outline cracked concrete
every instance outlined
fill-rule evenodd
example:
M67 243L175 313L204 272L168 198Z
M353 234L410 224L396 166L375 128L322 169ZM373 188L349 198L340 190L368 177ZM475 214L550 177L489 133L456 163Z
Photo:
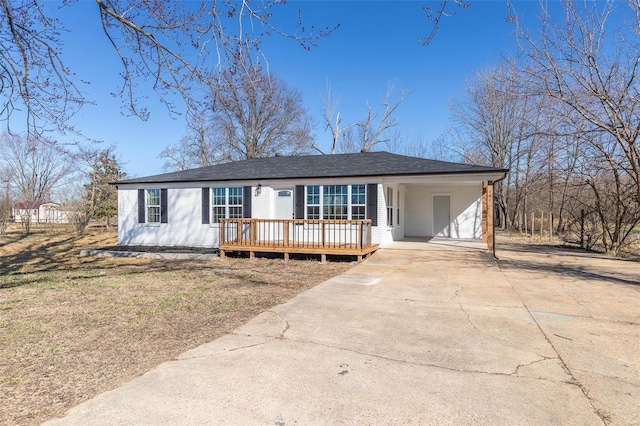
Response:
M518 247L500 249L498 263L479 248L441 242L437 244L403 243L381 250L360 265L262 314L230 334L189 351L113 391L107 392L71 410L67 417L49 422L53 424L296 424L377 423L398 424L640 424L640 309L637 302L639 265L603 258L592 259L579 253L548 251L530 253Z

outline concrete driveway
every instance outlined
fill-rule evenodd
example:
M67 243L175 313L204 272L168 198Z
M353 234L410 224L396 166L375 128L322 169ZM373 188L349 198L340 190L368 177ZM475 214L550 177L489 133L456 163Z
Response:
M420 424L640 424L640 264L605 258L568 250L514 246L498 248L499 262L473 245L434 240L430 243L403 242L382 250L350 270L261 315L233 333L183 354L117 389L104 393L71 410L66 418L49 422L63 425L122 424Z

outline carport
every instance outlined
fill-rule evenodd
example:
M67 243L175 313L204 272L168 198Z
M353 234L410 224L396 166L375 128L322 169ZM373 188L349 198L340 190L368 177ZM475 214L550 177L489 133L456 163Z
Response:
M446 174L435 176L390 177L384 180L383 184L385 196L386 234L383 240L385 244L409 238L425 238L438 237L456 239L477 239L486 244L489 251L494 251L494 206L493 187L495 182L504 178L505 170L499 173L465 174Z

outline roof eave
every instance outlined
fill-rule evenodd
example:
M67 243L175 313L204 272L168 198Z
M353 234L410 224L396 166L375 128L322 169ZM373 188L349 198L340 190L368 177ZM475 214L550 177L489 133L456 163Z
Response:
M367 178L390 177L397 178L423 176L442 176L461 175L500 174L504 177L508 173L509 169L490 169L486 170L452 171L430 172L420 172L396 174L380 173L375 173L363 175L354 174L334 175L297 176L277 177L257 177L217 179L204 178L190 179L164 180L144 180L144 177L140 180L133 179L124 181L110 182L109 185L129 185L152 184L180 183L197 182L222 182L272 180L276 181L302 179L322 179L345 178Z

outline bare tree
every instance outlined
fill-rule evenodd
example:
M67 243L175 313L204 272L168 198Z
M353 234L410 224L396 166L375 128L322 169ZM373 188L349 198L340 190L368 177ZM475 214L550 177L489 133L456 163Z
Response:
M469 2L461 0L444 0L439 3L438 7L434 8L429 5L422 6L428 20L432 21L433 25L430 31L429 35L419 40L421 44L426 45L430 44L439 28L442 18L455 15L455 12L450 9L452 5L458 6L460 8L467 8L471 5Z
M619 2L586 1L579 4L566 0L562 5L563 13L561 18L555 19L547 9L542 8L540 36L536 37L521 32L520 37L523 50L529 62L523 69L531 91L556 99L562 107L557 113L576 123L574 128L589 133L600 133L608 135L618 144L624 159L620 171L628 175L636 185L635 198L640 202L640 148L637 143L640 136L640 86L638 82L640 59L637 53L640 48L640 3L635 1ZM615 28L608 18L614 11L623 13L626 19L631 21L630 26ZM608 154L604 151L599 153L603 160ZM587 123L589 128L584 128L583 123Z
M225 161L272 156L278 154L295 155L308 152L313 138L309 117L303 105L301 94L273 75L265 73L259 66L243 62L242 66L230 68L223 71L212 88L211 98L213 107L212 116L216 158Z
M11 220L12 205L11 200L8 196L3 194L0 198L0 235L3 235L6 231L8 227Z
M332 139L331 149L328 154L334 154L337 152L341 138L344 132L347 132L357 124L353 123L342 126L342 118L340 112L338 111L339 99L332 92L330 85L327 83L326 93L323 100L323 117L324 131L330 131ZM313 142L311 147L322 154L326 154Z
M117 188L109 183L120 180L126 177L126 173L122 171L121 165L112 147L100 150L91 148L82 148L78 154L73 156L75 168L74 178L65 184L65 190L60 201L65 206L70 221L77 232L83 232L92 219L104 219L108 229L112 217L117 215L118 209Z
M0 189L0 235L4 234L10 222L12 215L12 204L10 192L10 176L8 170L0 164L0 183L2 186Z
M94 214L95 192L87 193L85 186L81 181L74 181L68 185L62 197L61 201L67 211L68 218L69 222L78 233L82 233L89 224Z
M59 35L63 28L62 23L44 9L48 9L48 5L36 0L17 2L2 0L0 4L0 42L2 46L0 50L0 88L0 117L9 125L9 118L17 111L24 111L20 116L24 121L24 127L32 134L43 136L47 127L52 124L54 129L63 132L71 130L67 123L70 117L78 111L83 104L87 102L78 86L79 82L64 64L61 53L62 44Z
M576 174L579 184L587 188L590 193L583 194L580 201L581 207L593 212L597 216L600 229L601 243L606 252L615 255L630 242L634 234L634 228L640 221L640 205L635 196L635 183L625 171L623 164L626 160L624 153L620 148L616 140L609 135L601 133L589 133L585 132L582 136L583 142L579 145L580 152Z
M525 131L528 99L523 94L519 86L511 83L518 80L511 76L512 70L504 64L478 72L467 84L464 97L453 101L451 107L453 119L468 142L465 148L467 158L473 162L503 168L512 168L519 160L524 142L527 136ZM519 174L509 174L505 183L497 186L495 195L502 218L501 222L504 227L509 223L509 189L512 184L511 179Z
M17 202L21 204L24 209L30 211L35 208L39 203L47 201L55 187L68 175L72 164L67 160L68 156L50 145L34 139L29 139L21 136L4 134L0 138L0 160L5 169L8 170L10 184L15 194L13 198ZM31 225L31 214L23 215L22 222L24 233L29 234Z
M159 154L159 158L164 159L163 169L166 171L179 170L184 170L192 168L208 166L223 161L220 150L218 150L214 137L212 118L206 114L201 113L194 117L189 117L187 121L187 131L177 144L173 144L168 146Z
M291 6L280 0L206 0L199 2L153 2L130 0L96 0L96 12L100 18L103 31L117 55L121 65L122 85L117 92L129 112L144 119L149 113L144 104L145 90L139 87L148 84L173 113L178 111L173 95L181 96L189 109L201 107L202 94L207 88L212 70L223 69L244 52L253 52L258 56L263 56L260 46L264 38L273 35L290 39L305 49L313 48L319 39L330 34L339 25L318 27L302 19L302 10L298 10L298 19L294 22L276 22L277 10ZM76 76L63 60L64 46L60 34L69 29L58 12L58 8L74 8L77 2L65 1L55 5L42 0L24 0L19 2L0 0L0 70L0 84L3 89L0 98L0 117L9 125L9 118L17 111L21 111L28 134L48 139L50 129L62 132L77 131L69 125L70 119L88 101L83 85L91 76ZM433 20L432 32L420 42L427 44L433 37L442 17L451 15L450 5L467 7L469 2L458 0L444 0L439 8L422 7L428 19ZM510 1L506 0L508 19L513 19Z
M578 3L562 1L561 15L554 17L542 2L541 33L536 37L520 32L520 38L524 56L479 73L469 85L464 99L454 102L452 113L467 142L464 148L466 158L493 166L510 168L511 172L496 193L500 211L511 216L510 226L523 225L525 213L540 210L553 214L559 233L572 226L571 219L581 218L584 210L592 224L589 244L596 244L596 238L607 253L617 254L633 236L632 230L640 222L640 157L637 142L640 135L640 96L637 78L640 43L640 2L630 1L624 3L588 1ZM609 15L621 7L628 26L614 27L609 23Z
M410 156L433 159L442 161L457 162L464 162L463 154L460 148L462 142L459 137L454 128L450 128L433 140L428 140L422 135L412 137L405 142L403 149L403 153Z
M306 49L313 47L318 39L329 34L333 28L317 28L311 25L302 26L301 17L288 28L275 26L271 21L275 9L285 7L277 0L263 2L251 0L208 0L195 4L191 2L152 2L125 0L96 0L103 30L120 59L123 79L119 93L128 111L145 119L149 114L140 100L145 98L138 85L150 82L153 89L172 112L177 108L172 101L172 95L182 96L188 107L195 107L209 83L210 70L223 66L244 51L260 51L261 38L273 34L292 39ZM7 122L19 110L25 117L25 127L29 135L48 138L48 130L73 131L68 125L70 117L88 102L82 89L82 76L76 77L63 61L63 44L59 34L68 30L56 11L58 7L42 0L26 0L18 2L0 0L0 70L0 84L3 89L0 98L0 117ZM73 8L77 2L61 2L60 7Z
M561 14L555 16L542 4L539 34L534 36L521 31L519 35L524 56L518 63L521 79L529 95L544 99L546 123L536 129L547 139L540 149L542 155L537 159L544 164L539 168L547 175L535 181L546 183L550 208L555 209L554 203L560 201L560 218L557 229L561 231L565 203L574 210L568 212L571 217L579 216L576 208L594 213L588 217L599 220L601 243L606 252L616 254L629 241L631 229L638 223L640 211L640 151L637 144L640 133L640 87L636 78L640 61L637 52L640 47L640 3L633 1L622 3L591 1L579 3L566 1L561 3ZM623 14L625 26L616 26L610 18L613 12Z
M458 162L462 161L458 150L458 140L454 137L452 129L449 129L444 133L433 140L428 140L422 135L414 135L410 136L398 128L394 128L388 132L386 136L387 140L384 144L384 149L390 152L416 157L432 159L443 161Z
M567 225L563 235L569 239L580 243L581 248L585 248L591 250L602 241L602 232L601 219L596 213L593 207L593 197L590 188L583 184L577 184L571 186L566 206L567 210Z
M454 16L456 13L454 8L463 9L469 8L472 4L472 2L463 0L442 0L435 8L428 4L422 7L428 20L433 24L427 36L419 39L419 43L423 45L429 45L433 40L440 27L443 18ZM510 0L503 0L506 7L506 16L505 18L507 22L516 22L516 14Z
M398 92L395 84L389 84L385 95L381 102L383 109L374 111L370 104L367 101L367 115L353 126L351 126L342 133L343 137L340 146L340 152L366 152L374 150L377 146L384 144L390 141L388 131L399 124L396 121L394 114L397 109L404 101L410 92L404 89Z
M177 144L168 146L158 156L165 159L164 170L181 170L236 160L272 156L276 154L295 155L309 152L313 141L311 121L304 107L300 93L273 75L265 72L259 66L243 59L211 78L208 108L200 111L189 119L187 133Z

